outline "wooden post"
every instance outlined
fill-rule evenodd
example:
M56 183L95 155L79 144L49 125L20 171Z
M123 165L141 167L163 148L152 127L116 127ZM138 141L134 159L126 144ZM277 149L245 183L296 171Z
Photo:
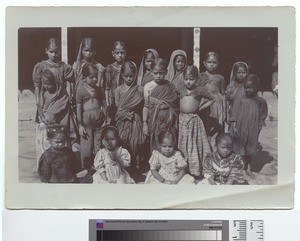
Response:
M68 63L68 46L67 31L67 27L62 27L61 30L61 58L63 62Z
M194 28L194 39L193 56L193 61L194 65L199 69L200 72L200 37L201 29L199 28Z

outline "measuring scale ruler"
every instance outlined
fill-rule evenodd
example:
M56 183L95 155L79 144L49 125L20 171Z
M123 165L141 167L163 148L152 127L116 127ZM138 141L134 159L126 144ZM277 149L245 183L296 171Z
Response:
M231 221L230 222L230 230L229 228L231 241L263 241L264 237L264 224L263 220L233 220Z
M264 241L264 224L263 220L89 220L89 241Z

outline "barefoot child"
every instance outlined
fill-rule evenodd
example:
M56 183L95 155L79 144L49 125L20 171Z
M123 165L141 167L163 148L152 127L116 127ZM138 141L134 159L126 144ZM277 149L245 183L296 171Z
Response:
M143 133L143 129L141 117L144 99L143 96L143 87L136 85L136 79L137 69L136 65L132 62L125 62L121 68L121 72L122 84L116 88L115 93L115 101L117 109L116 116L116 125L119 131L120 137L125 143L129 143L132 155L132 159L136 162L135 165L139 164L140 157L142 153L141 151L141 147L145 140L145 137Z
M105 121L105 116L103 110L104 100L103 102L104 96L103 91L101 87L97 87L98 77L98 68L94 65L90 64L86 64L82 69L82 74L83 80L82 84L78 86L76 93L76 100L77 118L79 129L80 138L81 154L81 164L83 169L88 168L92 166L93 155L99 151L101 142L100 139L100 130L102 126Z
M211 150L203 123L199 116L199 111L208 107L214 102L210 96L206 95L201 87L197 87L196 83L198 80L198 71L197 67L193 66L187 66L183 73L185 87L180 89L180 103L179 126L178 148L183 154L188 164L188 171L195 179L200 180L203 178L202 173L202 163L206 155L210 153ZM200 106L201 101L203 97L207 98L211 100L204 104L205 105Z
M169 63L168 67L168 71L166 77L167 80L174 84L177 91L181 89L184 86L183 81L184 83L183 76L183 70L185 69L187 60L187 56L184 50L176 50L172 52Z
M98 88L99 86L103 88L103 81L104 73L105 69L104 66L97 62L96 63L95 57L97 50L96 44L93 38L83 38L80 44L78 52L76 61L73 65L75 81L75 90L77 90L79 85L81 85L83 81L82 70L85 65L90 64L94 65L98 69L97 84Z
M248 79L244 82L244 89L245 95L236 100L232 109L232 117L230 121L232 122L230 131L235 138L234 149L235 152L243 156L245 165L245 173L252 178L256 178L255 177L251 170L251 164L253 159L257 152L258 140L260 131L263 125L265 127L265 120L267 116L268 112L268 107L266 102L262 97L257 96L258 86L259 84L257 76L253 75Z
M208 180L211 185L224 184L228 185L239 184L244 184L244 176L243 172L244 166L243 160L241 156L236 154L232 151L234 142L233 137L228 133L219 133L216 137L216 151L208 155L205 159L204 164L203 162L205 175L208 175Z
M47 127L47 135L50 146L42 155L39 160L38 171L40 178L42 182L51 183L71 183L76 181L76 157L72 150L66 147L66 138L65 127L60 125L55 125Z
M212 144L217 133L224 131L225 111L225 99L224 95L225 91L225 80L223 76L217 73L217 69L219 65L219 55L214 52L208 52L203 63L205 67L206 71L201 73L199 77L200 81L200 85L204 87L210 94L214 96L215 101L210 107L210 108L205 110L201 115L203 119L204 124L206 128L207 134Z
M116 113L115 98L115 89L121 84L120 81L120 75L121 67L125 60L126 56L126 47L123 41L116 41L113 46L112 55L115 61L114 63L108 65L106 69L105 82L105 92L109 94L106 97L106 101L107 105L109 108L109 113L110 117L114 123L115 113Z
M177 137L178 125L178 96L174 85L164 78L167 72L166 63L163 59L159 58L155 62L154 67L152 71L153 72L154 80L146 84L144 88L144 100L145 102L143 110L143 131L146 136L150 135L150 149L151 151L156 148L157 139L160 132L164 131L168 131L172 132Z
M187 164L180 152L175 150L175 138L172 133L167 131L162 131L158 136L158 142L159 146L158 150L153 150L152 155L149 161L150 166L150 170L146 178L145 183L147 184L151 183L156 184L162 183L163 184L194 184L194 179L190 175L186 174L186 170Z
M145 86L148 83L153 80L153 78L152 71L155 59L156 59L159 57L158 52L154 49L146 49L144 53L140 66L138 74L138 77L137 84L141 86Z
M104 184L108 183L119 184L134 184L133 179L129 175L125 168L130 167L131 157L128 151L120 146L118 131L116 127L110 126L104 126L101 132L101 138L104 148L99 151L96 155L94 162L94 167L96 172L93 176L93 183L98 184Z

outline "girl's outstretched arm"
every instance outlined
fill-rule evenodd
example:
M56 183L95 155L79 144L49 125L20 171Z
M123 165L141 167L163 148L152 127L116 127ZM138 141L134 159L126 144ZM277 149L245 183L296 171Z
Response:
M208 107L214 103L216 101L214 100L210 100L206 102L199 106L199 111L200 111Z
M143 134L146 136L150 135L149 134L148 126L147 122L148 112L148 107L144 106L143 109Z
M42 112L42 107L40 103L41 103L40 100L41 96L40 98L40 89L39 87L35 87L35 99L37 107L38 117L39 115L41 121L44 117L43 110Z
M80 136L81 136L85 139L89 138L88 137L87 133L84 127L83 126L82 114L83 110L82 112L83 107L82 109L82 105L81 103L77 103L76 108L77 119L78 123L78 127Z

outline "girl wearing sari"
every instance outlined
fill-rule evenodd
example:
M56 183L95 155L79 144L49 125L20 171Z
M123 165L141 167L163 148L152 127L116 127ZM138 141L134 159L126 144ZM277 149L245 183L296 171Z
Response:
M214 96L215 102L207 109L201 113L201 117L204 123L206 131L212 146L214 146L214 141L217 134L224 132L225 110L225 80L223 76L217 73L218 67L220 62L218 53L213 52L207 53L203 62L206 70L205 72L200 73L199 77L201 86L206 89L207 92Z
M78 52L76 61L73 65L75 81L75 90L77 90L79 85L81 85L83 81L82 70L86 65L91 64L95 66L98 70L98 75L97 86L103 88L104 82L103 80L104 74L105 69L103 65L97 62L94 58L97 50L95 41L91 38L83 38L80 44Z
M164 79L167 72L166 63L162 58L157 58L154 65L153 72L154 80L145 85L144 90L144 98L145 102L143 110L143 130L144 134L150 137L150 150L157 149L157 142L158 134L164 131L169 131L175 135L173 136L177 136L178 128L178 110L179 104L178 95L175 88L174 84Z
M244 95L244 83L247 78L249 74L249 70L248 65L244 62L239 61L234 64L230 75L230 84L227 86L225 94L227 102L227 122L231 119L232 115L232 109L235 101Z
M115 90L120 84L121 86L120 79L121 81L120 76L121 67L125 60L127 54L126 49L125 43L121 41L116 41L113 46L112 55L115 61L114 63L110 64L106 67L105 80L105 92L109 94L108 95L106 99L107 106L109 107L108 110L108 114L111 120L111 124L115 123L116 106L115 103Z
M130 148L129 150L132 154L132 160L136 161L136 165L138 168L141 155L141 145L144 143L145 139L143 132L141 117L142 108L144 100L143 97L143 90L141 86L136 85L136 78L137 68L134 62L129 61L124 63L121 68L121 73L120 77L124 83L116 88L115 93L115 101L117 109L116 116L116 125L119 131L120 138L125 142L123 143L129 143Z
M176 50L172 52L169 63L168 67L168 71L166 77L167 80L174 84L177 91L184 87L184 81L183 72L186 66L187 55L186 55L185 51L181 50Z
M148 83L153 80L152 69L154 64L155 58L156 60L159 56L158 52L154 49L148 49L144 51L144 53L140 66L138 74L137 84L141 86L145 86Z
M42 104L44 100L41 99L44 93L43 83L42 78L43 74L46 69L50 69L55 74L56 92L58 91L58 96L61 96L61 92L68 95L68 100L70 101L70 96L72 95L73 77L73 71L71 66L65 63L60 60L61 47L60 41L55 38L49 38L47 42L47 46L45 49L48 59L37 63L34 68L32 75L35 92L35 96L37 108L36 122L38 123L36 131L37 162L42 154L49 146L46 135L46 127L44 122L42 122L43 104ZM64 108L64 104L57 110L59 111ZM54 118L55 122L57 120Z
M40 94L39 103L38 113L40 122L37 127L37 157L40 157L43 152L50 147L49 143L47 139L47 126L57 125L58 124L64 126L67 136L67 145L70 149L72 141L76 140L76 126L75 121L72 114L69 95L66 90L66 85L62 77L62 69L58 68L49 68L44 71L42 77L43 87Z

